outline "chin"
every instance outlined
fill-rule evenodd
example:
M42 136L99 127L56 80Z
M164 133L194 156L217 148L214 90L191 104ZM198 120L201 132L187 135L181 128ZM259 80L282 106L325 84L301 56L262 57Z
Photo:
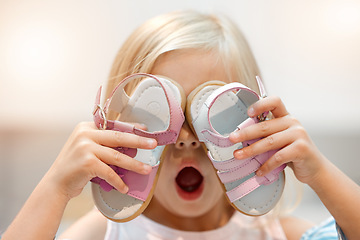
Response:
M174 207L173 212L173 214L183 218L194 218L199 217L204 215L212 210L214 206L213 206L210 204L204 204L204 202L194 202L190 203L188 202L186 203L182 203Z

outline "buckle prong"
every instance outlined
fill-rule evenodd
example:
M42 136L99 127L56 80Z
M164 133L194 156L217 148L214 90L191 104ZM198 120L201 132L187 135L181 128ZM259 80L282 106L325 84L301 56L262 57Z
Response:
M265 115L267 114L263 113L259 115L258 114L257 118L259 121L260 122L265 121L267 116Z

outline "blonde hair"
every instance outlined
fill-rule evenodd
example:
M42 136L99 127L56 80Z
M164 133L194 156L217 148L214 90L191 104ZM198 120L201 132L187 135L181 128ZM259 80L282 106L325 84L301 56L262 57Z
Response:
M153 18L149 20L135 30L125 42L117 54L110 73L106 97L108 97L119 81L130 74L139 72L150 73L156 60L163 54L170 51L185 49L195 49L214 52L218 54L220 59L225 67L228 77L230 81L238 81L257 91L257 87L255 76L260 74L256 61L245 38L236 25L229 19L224 16L204 14L194 11L176 11Z

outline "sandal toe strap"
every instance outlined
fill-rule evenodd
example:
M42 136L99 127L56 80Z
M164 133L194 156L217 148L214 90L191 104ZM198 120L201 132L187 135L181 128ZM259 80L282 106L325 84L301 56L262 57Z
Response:
M159 164L152 167L151 173L147 175L143 175L117 166L109 165L121 178L126 185L128 186L129 190L126 194L142 201L145 201L151 190L155 176L159 166ZM133 133L135 127L128 123L117 121L107 121L107 129L115 130L122 132ZM115 188L106 181L98 177L92 178L91 182L98 184L104 191L108 192ZM131 157L135 157L137 152L137 148L127 148L119 147L114 149L122 153Z
M152 188L153 184L159 165L153 166L150 174L146 175L139 174L113 165L109 165L121 178L126 185L128 186L129 190L126 194L142 201L146 200ZM90 180L94 183L101 185L100 186L104 191L108 192L115 188L103 179L99 178L100 177L96 177Z
M234 202L240 199L256 189L262 185L266 185L270 184L274 182L279 178L279 174L285 167L286 166L282 165L266 175L261 177L257 176L256 175L250 178L236 187L230 190L226 193L228 197L231 202Z
M271 157L271 156L277 151L273 150L257 156L243 160L238 160L234 158L228 160L222 161L216 161L211 155L208 151L208 155L214 166L218 171L217 172L219 178L224 184L234 182L248 176L253 173ZM279 173L284 169L286 165L282 165L271 172L264 176L260 177L255 175L251 177L226 193L228 196L230 201L233 202L245 196L259 187L259 186L271 184L279 178Z
M158 145L165 145L175 143L184 120L183 112L180 105L177 101L174 94L168 85L159 80L157 77L149 74L140 74L142 73L129 76L119 83L112 93L109 99L105 103L103 108L100 104L101 96L101 86L98 90L95 101L95 107L93 113L93 119L96 125L99 129L103 129L136 134L135 135L156 139ZM107 110L110 109L120 112L128 102L129 98L124 91L124 86L130 81L139 77L148 77L152 78L158 82L164 91L169 106L170 118L169 125L167 129L163 131L149 132L137 128L133 125L128 123L115 120L107 120L106 117ZM113 165L109 165L121 178L125 184L129 187L129 191L126 194L142 201L146 200L153 186L157 171L159 167L159 161L156 165L152 166L152 170L150 174L146 175L139 174ZM90 180L92 182L100 185L103 190L108 192L115 188L103 179L96 177ZM135 157L138 149L130 148L119 148L115 148L115 149L131 157Z

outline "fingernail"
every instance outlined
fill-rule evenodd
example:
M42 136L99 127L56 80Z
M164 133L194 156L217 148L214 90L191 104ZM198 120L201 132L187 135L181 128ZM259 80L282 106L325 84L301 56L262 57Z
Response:
M139 126L143 129L147 129L147 126L145 124L141 123L139 123Z
M263 176L263 172L260 170L259 169L256 173L257 176Z
M253 117L255 113L255 111L253 107L250 107L248 110L248 115L251 117Z
M147 139L147 143L148 147L152 147L151 148L156 146L157 143L155 139Z
M238 131L234 131L236 132L231 132L229 136L230 140L232 139L236 139L239 138L239 134L240 135Z
M128 186L124 186L122 190L123 190L122 193L126 194L129 190Z
M148 165L144 164L143 167L143 171L141 171L145 174L149 174L152 170L152 167Z
M243 156L243 151L241 150L237 150L235 154L235 158L237 159L241 159Z

